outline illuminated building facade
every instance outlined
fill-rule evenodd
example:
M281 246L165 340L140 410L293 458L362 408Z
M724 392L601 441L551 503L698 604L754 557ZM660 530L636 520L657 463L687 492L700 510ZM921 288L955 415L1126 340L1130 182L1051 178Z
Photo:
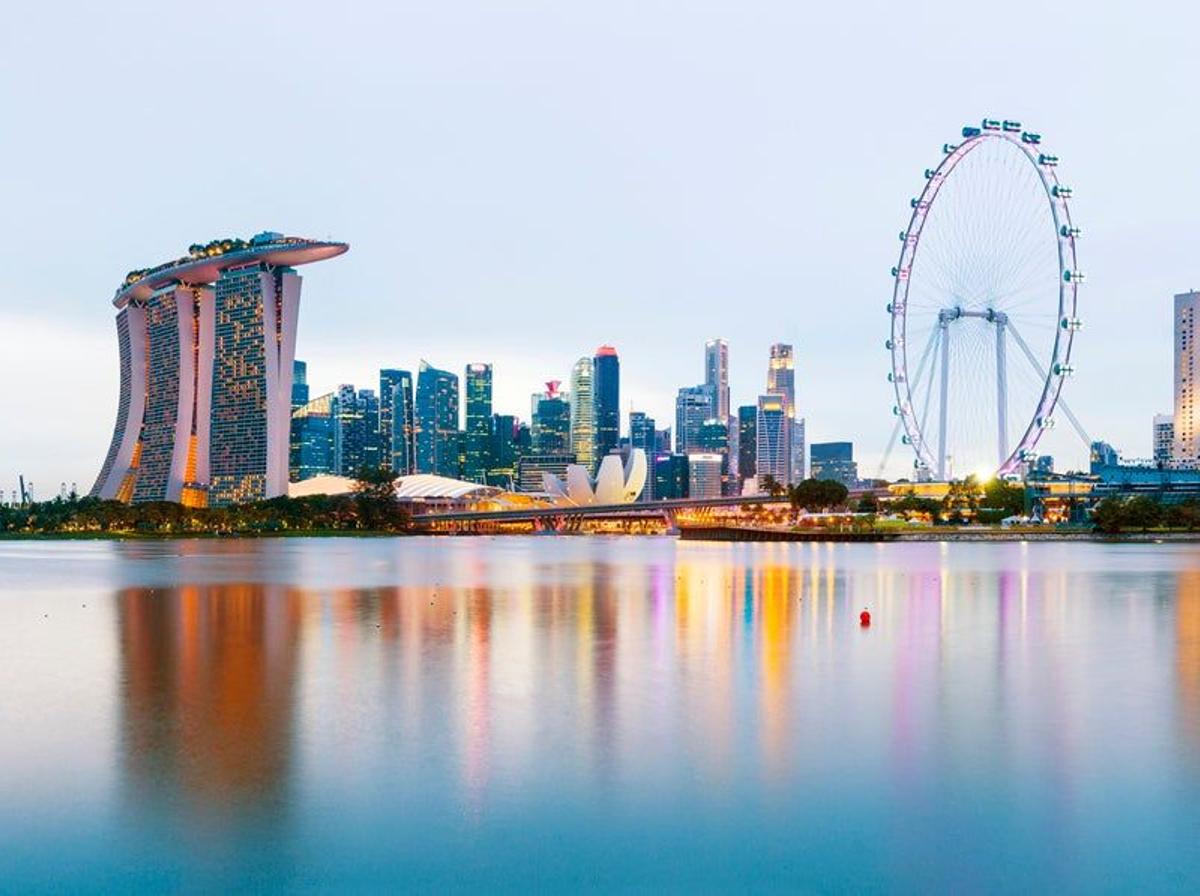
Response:
M297 482L313 478L317 476L337 473L341 449L341 429L339 425L338 400L336 393L329 393L310 400L292 413L292 465L291 481Z
M686 454L700 450L699 436L701 427L706 420L712 418L712 395L706 386L684 387L678 390L676 402L675 441L675 453Z
M1195 466L1200 460L1200 422L1197 418L1197 387L1200 383L1197 377L1197 354L1196 350L1197 324L1200 317L1200 293L1194 290L1174 296L1174 444L1173 461L1182 466Z
M379 414L380 465L400 475L410 475L414 470L413 462L414 448L414 391L412 375L408 370L382 369L380 373Z
M462 478L470 482L484 483L489 465L489 454L491 435L492 401L492 364L473 363L465 367L465 418L464 451Z
M620 425L619 393L620 368L618 354L613 346L603 345L597 349L594 360L593 382L594 392L596 440L595 462L599 464L610 451L618 446Z
M436 369L422 360L418 375L416 405L416 468L418 473L431 473L452 478L459 476L459 385L457 376L449 372Z
M175 501L191 506L219 505L278 496L287 492L296 330L301 279L293 267L342 254L348 246L262 233L248 241L228 240L190 246L188 256L152 268L130 272L116 294L121 393L112 440L91 495L130 502Z
M597 439L594 382L594 362L592 358L582 357L573 365L569 386L570 422L570 437L571 451L576 455L577 463L587 468L593 474L597 466L596 451Z
M857 465L853 458L853 444L849 442L831 442L827 443L814 443L811 447L811 477L820 480L833 480L841 483L851 490L858 485L858 472Z
M756 428L756 474L760 491L764 491L767 477L772 477L779 485L787 485L791 467L791 421L786 409L785 396L772 393L758 397Z

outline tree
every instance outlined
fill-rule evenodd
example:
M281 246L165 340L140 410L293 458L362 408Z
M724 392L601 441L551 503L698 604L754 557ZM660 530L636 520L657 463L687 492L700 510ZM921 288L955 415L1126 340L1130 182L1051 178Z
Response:
M786 492L785 486L779 482L772 474L764 474L762 482L762 488L772 497L782 497Z
M356 475L353 490L360 528L372 530L393 530L405 528L407 524L407 515L399 505L396 499L395 482L391 472L382 468L363 466Z

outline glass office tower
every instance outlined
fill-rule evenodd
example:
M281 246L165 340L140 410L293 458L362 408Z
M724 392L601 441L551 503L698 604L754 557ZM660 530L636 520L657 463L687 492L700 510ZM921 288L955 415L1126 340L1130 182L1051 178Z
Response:
M429 473L455 478L459 478L459 382L457 376L447 371L438 370L422 360L418 375L416 405L416 472Z
M380 369L379 412L380 465L390 470L397 476L409 475L413 472L414 396L412 376L409 371L397 369Z
M462 477L468 481L484 483L490 464L489 456L490 452L492 415L492 364L475 363L466 365L465 376L465 421L463 463Z
M608 453L618 445L620 432L619 386L620 374L619 358L614 347L603 344L597 351L593 360L594 366L593 377L596 435L595 461L598 465Z

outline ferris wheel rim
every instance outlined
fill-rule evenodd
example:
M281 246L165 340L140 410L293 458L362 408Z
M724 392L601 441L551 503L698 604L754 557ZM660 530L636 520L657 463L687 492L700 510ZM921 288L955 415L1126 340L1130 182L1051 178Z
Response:
M980 147L998 139L1017 148L1036 173L1050 210L1057 246L1058 272L1058 299L1055 336L1038 400L1013 449L999 463L995 476L1011 475L1033 452L1044 433L1051 425L1069 368L1077 328L1078 285L1082 277L1077 268L1076 239L1079 233L1072 220L1069 200L1072 191L1058 179L1057 158L1043 150L1040 136L1023 129L1017 122L984 119L982 127L963 127L963 143L943 145L944 157L935 169L925 169L926 182L919 196L913 200L909 226L900 236L902 244L899 259L893 270L893 297L888 309L891 320L891 336L887 344L892 359L892 379L896 402L894 413L900 417L908 442L916 455L916 467L938 468L937 458L931 453L922 425L916 420L908 364L908 298L912 272L926 221L943 187L961 162Z

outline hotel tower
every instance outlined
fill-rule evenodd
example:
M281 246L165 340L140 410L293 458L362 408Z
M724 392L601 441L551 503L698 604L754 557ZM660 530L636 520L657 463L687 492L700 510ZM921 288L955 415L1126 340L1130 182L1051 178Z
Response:
M349 246L262 233L249 240L221 240L190 246L188 256L151 268L130 272L114 298L120 360L120 394L113 438L91 495L125 502L174 501L190 506L222 505L280 496L287 492L292 381L301 281L293 267L343 254Z

